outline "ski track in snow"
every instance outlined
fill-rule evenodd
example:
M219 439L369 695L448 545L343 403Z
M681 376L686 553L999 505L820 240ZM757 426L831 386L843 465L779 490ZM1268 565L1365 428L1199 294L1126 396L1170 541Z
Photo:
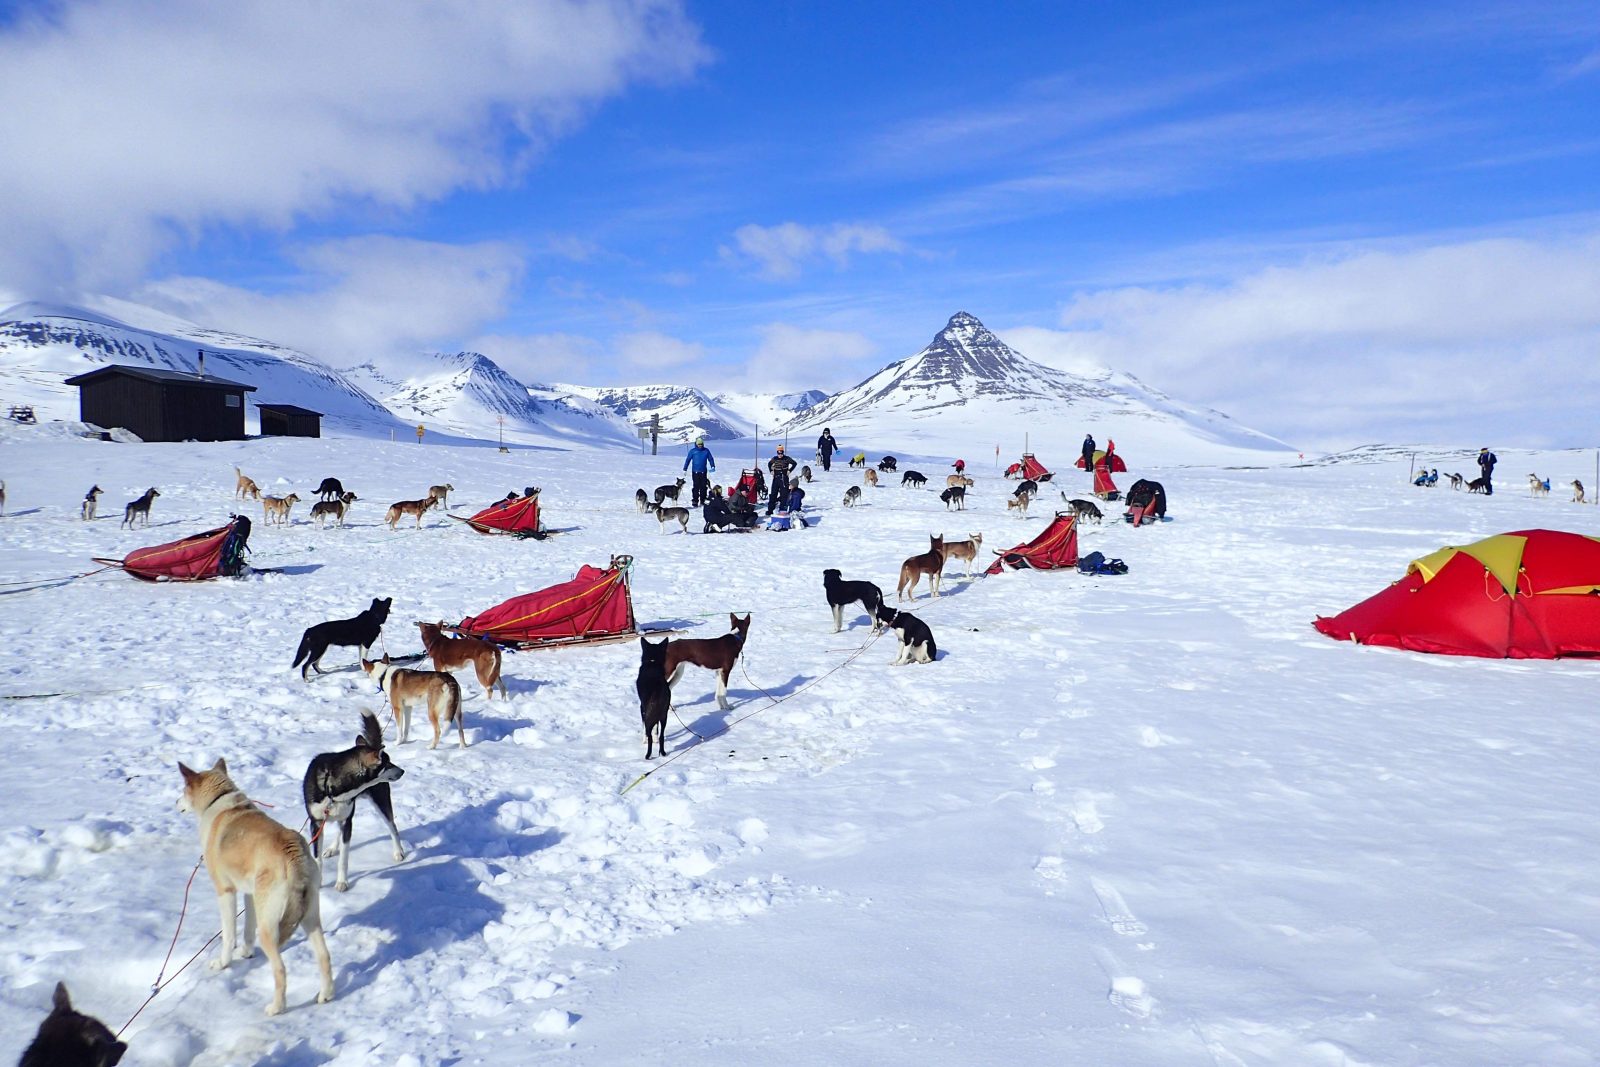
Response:
M298 783L311 755L346 747L379 694L336 647L310 685L288 667L302 628L395 596L384 644L395 655L419 650L413 619L454 620L632 551L638 617L718 635L730 610L756 615L722 713L708 672L688 671L667 736L671 750L794 693L619 794L647 765L633 688L638 644L507 655L508 703L465 683L468 748L390 745L407 774L394 791L407 860L396 864L374 814L357 810L349 893L322 892L338 999L317 1007L312 956L299 936L288 946L289 1013L263 1017L271 979L260 956L213 975L199 961L151 1003L128 1032L135 1064L520 1064L554 1051L582 1063L985 1062L1185 1064L1595 1063L1600 967L1591 664L1498 663L1360 649L1315 635L1309 621L1372 594L1436 546L1537 524L1592 532L1595 512L1504 492L1489 500L1404 486L1391 466L1163 473L1177 521L1150 530L1088 526L1081 545L1129 560L1126 577L1028 573L945 583L946 596L907 606L935 629L938 663L892 668L893 635L829 675L871 636L859 610L835 636L819 582L824 566L893 589L896 567L934 532L984 531L986 552L1030 539L1049 517L1004 514L1004 482L981 471L965 516L946 516L934 493L884 485L849 512L836 501L861 474L837 469L812 488L818 526L785 534L662 536L631 494L673 478L682 456L526 453L346 440L121 446L7 435L0 447L9 500L0 528L0 583L73 574L108 556L216 526L230 511L235 463L270 492L306 491L331 473L360 495L347 529L317 530L302 501L289 527L254 526L253 562L288 572L185 586L153 586L113 573L2 597L5 695L68 691L70 697L0 702L10 714L0 837L0 1023L9 1035L31 1035L59 978L80 1006L117 1028L144 998L164 956L198 846L194 818L176 813L176 764L226 758L235 780L288 826L303 822ZM381 526L385 506L445 480L460 515L525 484L541 484L551 541L481 537L433 512L421 530ZM168 975L215 931L214 895L201 874ZM151 484L161 487L149 530L119 530L120 506ZM77 500L92 481L105 488L99 522L78 522ZM741 460L719 454L723 482Z

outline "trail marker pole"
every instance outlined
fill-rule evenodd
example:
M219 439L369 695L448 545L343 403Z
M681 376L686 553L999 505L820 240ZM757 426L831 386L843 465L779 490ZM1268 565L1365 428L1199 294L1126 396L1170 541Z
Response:
M499 425L499 447L498 451L501 453L509 453L509 449L505 446L503 436L503 430L505 419L504 415L502 414L497 416L497 420Z
M425 431L425 426L422 424L418 424L416 428L416 435L419 445L422 443Z
M1410 454L1410 469L1408 470L1407 481L1408 483L1412 481L1414 473L1415 454L1414 452Z
M651 432L651 455L654 456L658 454L658 445L660 417L658 413L652 415L650 428Z

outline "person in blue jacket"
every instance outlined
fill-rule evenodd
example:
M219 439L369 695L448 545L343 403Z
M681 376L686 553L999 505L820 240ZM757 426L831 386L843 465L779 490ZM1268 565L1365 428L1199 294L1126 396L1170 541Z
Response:
M691 506L700 507L706 503L708 494L708 470L714 472L716 469L713 454L706 448L704 437L698 437L687 454L683 466L683 470L692 470L692 497Z

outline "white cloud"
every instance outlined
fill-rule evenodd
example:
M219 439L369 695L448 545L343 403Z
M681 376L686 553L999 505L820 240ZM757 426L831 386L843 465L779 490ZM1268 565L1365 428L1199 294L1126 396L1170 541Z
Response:
M855 223L839 223L818 227L808 227L792 221L769 227L747 224L734 232L734 247L723 246L720 251L725 260L738 264L754 264L765 279L780 280L798 277L805 267L822 260L832 261L839 269L847 266L853 254L902 253L906 246L881 226Z
M863 365L877 353L877 346L863 334L850 331L805 328L772 322L758 328L760 342L756 350L743 364L739 374L718 378L729 388L752 392L779 392L815 388L828 388L829 383L853 384L872 370Z
M600 101L635 83L683 78L707 59L707 52L677 0L480 0L467 4L359 0L330 4L306 0L66 0L14 16L0 31L0 94L8 112L0 137L0 274L35 289L54 284L106 289L136 277L151 256L179 237L192 239L219 225L280 229L350 204L405 209L461 189L500 185L514 178L531 157Z
M172 277L151 282L136 293L136 299L208 326L255 335L299 348L335 366L347 366L375 358L391 364L413 358L423 349L457 344L459 339L503 314L524 266L520 254L500 243L452 245L388 237L364 237L338 240L295 250L290 258L303 272L296 289L280 293L263 293L194 277Z
M587 384L593 378L592 367L604 366L602 346L591 338L573 334L558 333L533 335L485 334L468 341L463 347L487 355L514 377L528 384L546 384L550 383Z
M703 360L706 354L704 346L698 343L689 342L656 332L639 332L619 336L614 343L617 358L623 366L638 371L654 372L687 366Z
M1062 366L1095 362L1136 373L1180 399L1213 404L1250 425L1308 445L1382 439L1407 442L1494 439L1510 444L1585 444L1593 442L1592 396L1600 384L1600 232L1565 237L1469 240L1403 250L1349 250L1338 256L1261 269L1224 284L1117 288L1081 294L1063 309L1060 331L1015 337L1020 350Z

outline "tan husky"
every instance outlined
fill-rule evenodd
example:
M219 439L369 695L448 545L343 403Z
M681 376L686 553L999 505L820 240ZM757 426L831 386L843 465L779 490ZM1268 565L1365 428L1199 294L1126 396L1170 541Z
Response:
M442 733L453 719L457 725L460 747L466 747L460 685L453 676L445 672L413 670L393 666L386 657L379 661L362 660L362 668L375 681L389 698L392 713L397 723L400 743L405 744L409 739L411 705L422 702L426 705L433 733L430 749L437 748Z
M897 590L897 601L909 592L909 599L915 601L915 588L920 577L927 575L931 596L938 597L945 552L943 537L930 535L930 548L928 552L910 557L902 563Z
M297 927L304 928L318 961L322 981L316 1002L327 1003L334 997L330 955L320 923L320 873L307 840L261 812L228 776L224 761L219 758L210 770L198 772L178 763L185 784L178 802L179 810L198 814L204 864L216 889L221 921L221 951L209 966L214 971L226 969L234 958L237 894L245 894L244 944L238 955L241 959L253 955L253 940L258 938L271 966L275 990L266 1014L277 1015L285 1009L286 974L280 950Z
M864 469L863 474L865 484L875 487L878 485L878 472L870 467Z
M444 623L419 622L421 641L437 672L450 672L472 664L479 684L483 686L486 699L492 699L494 688L497 684L503 699L509 698L502 676L502 654L499 648L487 641L472 637L448 637L443 632Z
M259 500L262 496L258 485L250 478L242 473L241 469L236 465L236 497L240 499L252 498Z
M969 534L969 539L964 541L946 542L944 548L946 561L953 559L965 559L967 563L966 577L972 578L972 568L981 548L983 537L981 533Z
M297 494L291 493L285 497L265 496L262 500L264 515L264 522L269 525L275 521L280 524L288 524L293 505L300 500Z
M417 527L420 528L424 511L440 502L437 498L430 496L419 500L400 501L391 505L386 514L385 521L393 531L400 518L406 515L415 515Z

